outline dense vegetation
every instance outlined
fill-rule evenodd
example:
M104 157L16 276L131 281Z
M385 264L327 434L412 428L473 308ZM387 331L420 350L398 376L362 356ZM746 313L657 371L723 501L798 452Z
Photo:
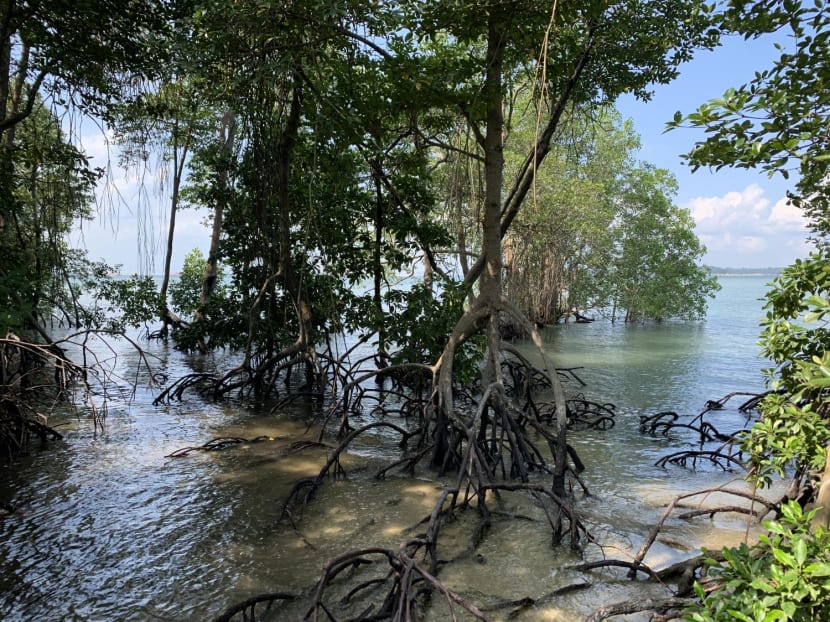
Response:
M763 326L762 345L773 366L768 372L773 393L763 403L761 418L745 437L744 447L751 457L750 477L764 487L775 476L793 476L789 497L802 503L816 502L813 512L804 512L795 503L781 508L781 521L768 524L771 534L755 548L745 547L727 552L720 574L724 587L707 595L701 590L702 605L693 612L694 620L827 620L827 591L830 586L830 558L827 547L830 500L830 430L828 426L830 374L827 321L830 310L830 224L828 182L827 124L830 113L830 96L827 90L830 13L825 2L803 3L787 2L734 2L723 15L722 26L750 38L781 30L791 35L791 45L767 71L759 72L751 83L735 88L686 117L685 122L705 129L709 136L687 156L691 165L735 166L753 168L797 180L788 196L791 202L803 209L810 219L815 250L806 260L799 260L782 271L766 298L767 316ZM675 125L685 121L678 114Z
M236 365L217 374L196 372L169 385L160 400L197 388L215 398L243 396L262 403L276 399L280 381L301 394L336 396L342 448L361 430L349 418L361 408L362 385L371 378L400 382L416 421L400 434L412 461L460 474L452 504L486 506L487 495L510 479L554 501L558 536L565 520L573 543L581 529L566 501L565 482L576 460L567 445L568 410L557 372L540 349L541 371L517 356L503 336L508 328L540 343L536 327L588 311L628 320L701 317L717 284L699 262L703 253L689 214L671 203L676 183L666 171L636 160L637 137L612 106L622 92L648 99L650 86L672 80L696 49L715 46L721 33L759 34L790 27L798 46L775 67L684 119L712 133L688 158L693 165L755 166L787 176L794 161L799 176L790 199L810 214L818 243L816 255L784 272L771 295L764 338L776 392L746 442L759 482L796 466L796 499L815 499L828 438L825 397L830 375L824 321L829 309L827 255L827 19L825 3L733 2L717 9L696 0L553 3L499 0L484 5L447 0L388 3L298 1L293 3L135 0L127 3L7 0L0 7L0 385L0 440L7 454L24 449L31 433L52 434L37 418L44 371L53 372L62 393L77 379L91 396L95 369L72 361L51 334L59 324L101 334L155 320L161 327L153 334L187 350L233 349L240 354ZM126 163L158 157L168 165L169 228L163 279L111 280L109 266L93 263L66 245L66 234L91 211L96 184L104 176L66 136L63 116L79 112L105 123L116 133ZM189 206L208 208L213 229L208 257L191 254L178 282L170 282L177 211ZM374 358L349 368L328 346L344 333L372 346ZM532 488L529 472L547 469L527 430L544 437L552 456L550 487ZM726 588L706 597L698 618L743 607ZM544 420L525 384L550 387L555 404ZM794 560L821 558L823 547L791 544ZM785 517L803 539L805 516L791 509ZM433 540L420 543L434 573L437 559ZM730 562L757 554L748 548L726 557ZM395 277L415 267L418 275L401 284ZM783 539L765 541L778 559ZM800 619L782 604L783 619Z

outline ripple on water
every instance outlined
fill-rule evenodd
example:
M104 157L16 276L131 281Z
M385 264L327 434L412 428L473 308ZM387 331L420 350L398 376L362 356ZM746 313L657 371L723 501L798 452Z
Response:
M370 478L378 461L396 456L397 435L384 430L362 442L347 462L348 479L327 481L296 529L274 527L281 499L296 479L315 474L330 453L323 447L295 453L288 448L292 440L316 438L300 418L284 412L277 418L234 406L218 406L195 399L161 408L150 405L151 392L140 391L131 407L111 408L106 434L95 436L86 422L68 418L67 441L0 472L0 499L19 505L20 511L0 520L0 610L5 620L206 620L230 604L264 591L308 589L326 561L339 553L369 544L393 547L417 532L419 521L429 513L444 481L403 479L391 474L384 483ZM566 386L593 400L618 404L617 427L605 432L581 432L570 437L588 468L582 475L595 498L579 497L578 507L614 557L634 554L667 501L679 492L726 481L733 475L716 472L694 474L678 468L660 469L653 464L666 451L689 440L644 437L638 433L639 416L669 409L696 415L707 399L759 386L756 319L747 315L748 299L727 288L729 309L717 309L707 324L628 327L596 324L554 329L546 335L552 357L562 366L579 366L587 387ZM576 559L564 548L551 548L549 531L536 505L518 495L505 495L504 511L527 515L531 520L495 521L477 554L443 569L441 577L477 601L543 596L558 587L583 580L596 587L537 605L525 620L571 620L580 618L595 605L638 596L625 581L604 583L566 568ZM668 561L678 542L691 549L713 542L711 525L728 527L717 535L742 533L742 521L720 516L714 522L672 520L654 552L657 563ZM255 437L263 435L277 439L209 454L195 452L182 459L165 458L170 452L221 436ZM171 379L206 361L192 359L150 343ZM477 517L471 512L441 532L445 542L465 548L470 534L462 529ZM712 414L722 430L742 423L733 411ZM125 354L117 363L125 374L136 356ZM600 554L589 547L587 556Z

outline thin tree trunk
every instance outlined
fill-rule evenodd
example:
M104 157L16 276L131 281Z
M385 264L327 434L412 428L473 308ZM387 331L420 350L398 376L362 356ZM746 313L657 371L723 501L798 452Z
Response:
M485 301L495 301L501 294L502 268L502 253L500 217L502 201L501 197L504 171L503 132L504 128L502 75L506 38L501 22L505 18L499 13L490 13L489 22L487 59L488 63L484 87L484 93L487 109L484 141L485 175L485 191L482 230L483 240L484 270L482 276L480 294Z
M163 277L159 292L160 318L163 324L162 329L162 335L166 338L168 326L180 322L179 318L175 317L170 310L167 303L167 295L170 279L177 209L183 172L189 149L191 133L188 129L183 145L179 146L179 121L175 120L173 128L173 143L172 147L173 179L168 233Z
M301 79L296 75L293 84L292 99L286 124L282 132L277 149L278 153L279 251L279 271L283 285L294 303L300 327L299 341L305 346L310 346L313 342L313 310L303 292L301 282L294 269L291 253L291 242L290 233L291 221L289 191L290 167L293 150L299 131L299 126L302 107Z
M386 368L386 346L385 332L383 324L382 287L383 268L381 259L383 228L383 197L380 176L376 173L374 177L376 196L374 220L375 236L373 253L374 299L375 313L377 314L376 327L378 334L378 350L376 356L376 364L378 368ZM374 168L380 170L379 162ZM382 376L377 377L382 381Z
M228 161L234 148L236 121L234 113L230 109L223 115L219 128L219 144L220 168L217 178L218 191L214 211L211 239L203 280L202 289L199 302L200 306L206 304L214 292L216 283L220 241L224 211L226 206L229 187ZM197 321L203 319L198 311L194 314Z

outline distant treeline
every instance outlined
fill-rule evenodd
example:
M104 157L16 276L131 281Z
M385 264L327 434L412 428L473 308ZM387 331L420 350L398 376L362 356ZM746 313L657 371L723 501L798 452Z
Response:
M782 269L779 267L753 268L742 268L720 267L710 266L709 268L714 275L721 276L739 275L744 276L770 276L774 277L779 275Z

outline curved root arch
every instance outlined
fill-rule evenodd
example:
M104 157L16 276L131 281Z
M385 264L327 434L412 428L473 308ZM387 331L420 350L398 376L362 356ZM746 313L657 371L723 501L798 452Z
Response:
M497 448L496 440L509 446L511 476L527 482L527 469L536 467L535 452L529 448L533 443L527 436L525 428L513 409L509 408L505 399L501 360L503 351L516 353L514 348L502 343L498 325L499 313L506 313L527 332L541 359L544 376L553 392L555 409L556 439L552 446L554 468L553 491L560 497L565 497L565 480L567 469L567 445L566 441L567 413L566 400L559 376L544 347L537 329L521 312L517 307L502 296L493 301L478 299L457 323L436 366L435 406L430 428L434 443L433 465L451 465L453 452L457 454L462 438L467 437L470 441L468 448L475 445L472 440L482 441L490 437L490 448ZM455 410L453 387L453 359L459 346L481 329L487 329L488 349L483 372L483 396L481 402L486 406L469 422ZM487 461L481 450L472 451L471 464L476 466L480 481L488 482L493 472L486 468Z

